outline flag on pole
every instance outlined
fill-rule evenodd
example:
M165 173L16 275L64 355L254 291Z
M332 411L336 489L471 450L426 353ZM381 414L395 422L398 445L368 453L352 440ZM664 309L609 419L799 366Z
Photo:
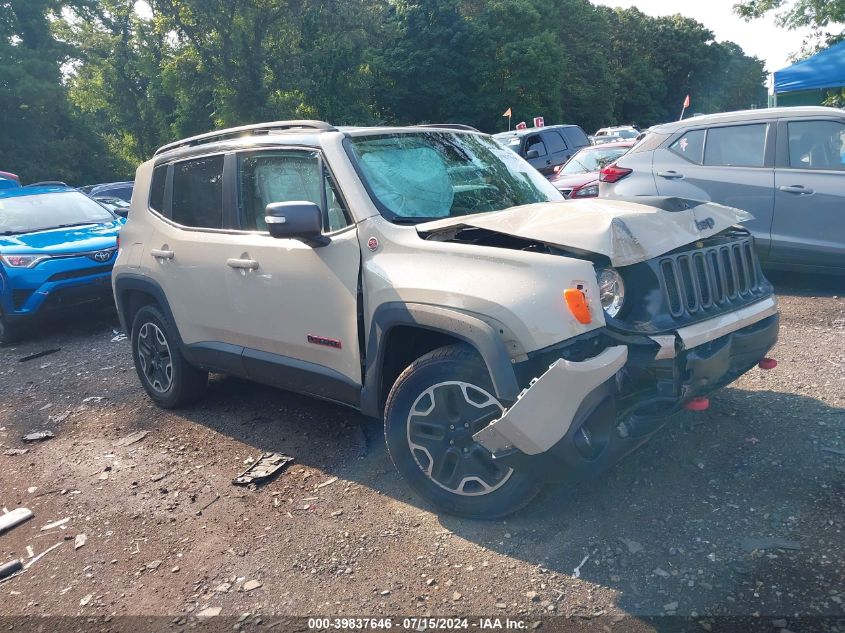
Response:
M509 107L503 114L502 116L505 117L511 117L512 115L512 109Z
M689 108L690 104L690 94L686 95L685 99L683 103L683 107L684 109Z

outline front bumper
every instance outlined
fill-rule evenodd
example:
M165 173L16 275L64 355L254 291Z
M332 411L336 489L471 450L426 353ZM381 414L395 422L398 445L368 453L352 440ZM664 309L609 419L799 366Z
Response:
M2 309L5 319L11 323L20 323L29 321L39 316L74 308L87 304L105 301L111 302L111 273L109 268L103 272L72 279L50 281L35 288L14 288L2 295Z
M530 470L548 481L601 471L638 446L656 431L691 398L704 395L728 384L756 365L776 343L779 324L776 302L768 298L734 314L699 324L692 330L685 328L664 336L646 337L615 336L612 332L605 333L604 352L580 362L556 359L543 374L533 380L501 418L474 435L474 439L498 459L516 469Z

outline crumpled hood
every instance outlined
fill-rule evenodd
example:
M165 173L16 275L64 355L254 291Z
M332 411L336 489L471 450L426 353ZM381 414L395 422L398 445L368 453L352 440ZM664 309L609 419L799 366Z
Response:
M601 198L542 203L510 208L502 211L439 220L416 225L421 234L464 225L555 245L605 255L613 266L626 266L653 258L695 241L712 236L737 223L752 219L748 212L714 203L674 198L648 196L628 199L611 199Z
M109 222L90 224L72 227L52 229L10 236L0 235L0 253L34 253L61 254L81 252L87 252L111 248L116 245L116 236L126 220L120 219Z

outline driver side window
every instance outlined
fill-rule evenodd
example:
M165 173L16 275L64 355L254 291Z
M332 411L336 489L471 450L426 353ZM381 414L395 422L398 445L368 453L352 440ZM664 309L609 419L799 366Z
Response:
M308 201L318 205L323 211L323 231L327 233L339 230L349 224L347 212L328 173L321 173L321 165L317 152L291 150L281 152L242 154L239 160L239 184L238 188L240 228L247 230L268 231L265 219L265 206L274 202Z
M526 153L534 150L538 151L538 155L542 157L547 155L546 147L543 141L539 135L533 135L527 139L526 146Z

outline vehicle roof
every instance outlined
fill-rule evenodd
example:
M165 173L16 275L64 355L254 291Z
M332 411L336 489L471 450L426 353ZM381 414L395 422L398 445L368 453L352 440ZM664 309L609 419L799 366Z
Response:
M117 181L119 182L102 183L91 185L86 185L85 187L93 189L100 188L107 188L122 186L133 186L135 181Z
M518 137L533 133L537 133L543 130L550 129L574 128L579 126L572 124L556 124L554 125L548 125L540 127L533 127L497 133L493 135L495 138Z
M54 193L75 192L76 190L68 186L54 185L44 185L42 186L27 186L4 190L0 190L0 198L7 198Z
M631 125L620 125L616 126L610 126L601 128L597 131L599 131L626 130L634 130L638 129Z
M322 121L277 121L222 129L183 139L160 147L154 154L155 160L164 162L178 158L204 153L250 147L272 146L281 144L314 147L320 146L320 137L327 133L341 133L348 136L361 136L381 134L394 134L436 130L440 131L481 134L479 130L463 124L422 124L410 126L345 126L335 127Z
M819 106L797 106L791 107L763 108L728 112L697 116L679 121L660 124L652 127L649 131L654 131L660 133L669 133L690 127L704 126L716 123L725 123L758 120L767 120L785 117L807 117L836 115L841 116L845 115L842 109Z

